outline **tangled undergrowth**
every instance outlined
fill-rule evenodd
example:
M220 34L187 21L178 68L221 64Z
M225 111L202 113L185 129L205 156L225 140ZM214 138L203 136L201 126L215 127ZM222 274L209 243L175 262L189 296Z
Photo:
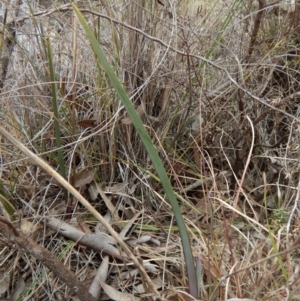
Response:
M238 300L243 297L252 300L300 300L298 253L299 239L299 79L299 7L293 7L282 1L210 1L206 4L195 1L104 1L82 1L77 4L89 24L148 132L167 172L178 201L188 231L198 277L198 300ZM13 0L4 4L1 34L0 111L1 127L60 174L104 217L130 249L144 268L162 299L175 300L190 300L185 260L177 223L153 164L131 120L104 70L95 55L71 5L60 2L30 1L22 4ZM57 273L56 259L75 275L95 300L156 299L139 269L128 257L110 234L82 204L49 173L38 166L16 145L2 135L1 139L0 228L3 232L0 238L0 300L76 300L74 290ZM28 249L19 247L20 237L28 239ZM41 246L41 258L29 251ZM55 255L51 264L45 260L52 257L46 250Z

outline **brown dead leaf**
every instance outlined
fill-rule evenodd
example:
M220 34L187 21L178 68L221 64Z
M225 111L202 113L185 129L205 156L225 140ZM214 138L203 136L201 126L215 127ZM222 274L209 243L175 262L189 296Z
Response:
M120 219L120 218L116 209L112 203L111 200L111 198L108 198L105 193L101 188L101 186L94 181L90 187L89 188L89 192L91 196L91 198L93 201L95 197L96 198L99 193L101 196L114 219L114 221L119 221Z
M74 176L73 174L73 184L75 188L80 188L87 184L88 184L92 182L94 178L94 174L92 170L89 168L87 168L83 170L77 173L76 172Z
M204 273L206 276L212 279L220 278L223 276L219 268L218 264L214 263L209 257L201 254L199 254L199 257L201 261L203 267Z
M43 227L40 225L34 224L31 222L27 220L23 219L21 222L21 229L23 233L27 235L32 234L38 230L42 229Z
M106 187L105 192L116 193L121 192L125 185L122 183L117 183L115 184L110 187Z
M26 286L25 283L24 279L20 276L19 276L18 280L12 295L11 298L12 301L16 301L19 297L24 291Z
M156 277L152 279L152 281L154 285L158 290L162 288L163 284L163 279L162 281L161 275L157 275ZM146 293L143 283L136 285L134 287L134 292L141 295ZM128 271L127 274L128 276ZM143 300L145 300L144 298ZM152 298L151 300L153 300Z
M99 280L99 281L102 287L105 292L112 300L117 301L121 300L124 301L140 301L141 299L130 294L124 293L123 293L106 284L100 277Z
M77 224L78 222L77 229L85 233L87 233L91 234L92 232L89 227L82 218L78 216L77 219Z
M9 290L11 278L10 273L6 271L0 271L0 294L4 294L5 292Z
M185 294L181 292L176 292L176 293L169 296L168 297L167 299L171 301L191 301L196 300L193 297L188 294Z
M96 120L90 119L86 119L88 120L84 120L78 121L78 125L84 128L93 128L97 127Z

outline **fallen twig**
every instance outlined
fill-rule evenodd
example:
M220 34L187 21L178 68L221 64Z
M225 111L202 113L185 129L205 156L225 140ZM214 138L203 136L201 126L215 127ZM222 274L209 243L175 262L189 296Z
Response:
M1 218L0 221L0 233L7 239L15 245L20 252L24 252L33 256L40 261L47 267L64 283L74 292L81 301L97 301L91 294L89 294L88 289L84 284L80 282L72 272L64 266L60 260L53 254L51 252L35 243L32 239L24 235L20 235L19 231L8 221Z

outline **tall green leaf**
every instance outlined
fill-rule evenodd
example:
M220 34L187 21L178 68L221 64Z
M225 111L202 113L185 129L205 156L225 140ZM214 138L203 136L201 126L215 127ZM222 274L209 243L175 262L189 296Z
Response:
M196 275L193 256L192 253L189 239L183 218L176 198L173 189L162 162L148 134L133 105L107 59L99 43L95 37L91 29L75 4L72 4L74 10L89 40L98 61L107 75L118 96L122 102L138 133L153 163L168 198L178 225L183 247L187 269L190 293L193 297L198 298Z

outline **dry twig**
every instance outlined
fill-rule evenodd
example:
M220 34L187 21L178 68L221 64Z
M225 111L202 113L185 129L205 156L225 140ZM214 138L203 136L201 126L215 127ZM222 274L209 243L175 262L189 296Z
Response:
M30 238L20 234L16 228L8 221L3 218L0 218L0 231L6 239L7 239L17 246L17 248L20 252L24 252L24 251L28 254L30 254L40 261L46 266L64 283L76 294L81 301L97 301L94 297L88 293L87 287L76 278L76 276L59 261L56 256L46 249L42 247L37 244Z

